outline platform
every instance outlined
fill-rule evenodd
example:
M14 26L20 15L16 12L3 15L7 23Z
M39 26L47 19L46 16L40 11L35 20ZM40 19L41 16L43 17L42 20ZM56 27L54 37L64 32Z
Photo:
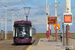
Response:
M34 45L30 46L31 48L27 50L65 50L65 49L62 45L62 43L60 41L56 42L54 42L56 41L51 39L49 43L47 38L40 38L40 39L37 45Z

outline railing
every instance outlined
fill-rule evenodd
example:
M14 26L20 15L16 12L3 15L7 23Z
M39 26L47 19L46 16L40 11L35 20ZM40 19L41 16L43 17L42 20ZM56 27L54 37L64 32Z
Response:
M69 37L68 40L68 44L69 48L74 50L75 48L75 37ZM64 44L66 47L66 37L64 37Z

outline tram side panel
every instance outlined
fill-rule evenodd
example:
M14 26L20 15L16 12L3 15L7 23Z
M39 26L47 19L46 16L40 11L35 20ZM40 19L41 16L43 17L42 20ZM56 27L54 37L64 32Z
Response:
M35 41L36 37L36 30L33 28L31 28L30 31L30 36L32 36L32 41Z

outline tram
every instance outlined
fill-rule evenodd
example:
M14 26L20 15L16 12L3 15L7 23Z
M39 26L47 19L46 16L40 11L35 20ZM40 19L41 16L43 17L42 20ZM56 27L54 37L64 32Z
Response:
M14 28L13 33L13 40L15 44L22 43L31 43L33 37L34 38L35 38L36 32L35 28L32 28L32 25L30 21L25 21L21 20L23 21L16 21L14 22L14 26L13 30Z

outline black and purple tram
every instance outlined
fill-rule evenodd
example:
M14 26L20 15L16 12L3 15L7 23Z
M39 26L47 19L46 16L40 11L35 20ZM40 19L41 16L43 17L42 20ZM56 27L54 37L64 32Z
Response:
M33 29L30 21L16 21L15 20L14 25L13 38L15 44L20 43L31 43L32 39L33 36L35 38L36 31L34 28Z

